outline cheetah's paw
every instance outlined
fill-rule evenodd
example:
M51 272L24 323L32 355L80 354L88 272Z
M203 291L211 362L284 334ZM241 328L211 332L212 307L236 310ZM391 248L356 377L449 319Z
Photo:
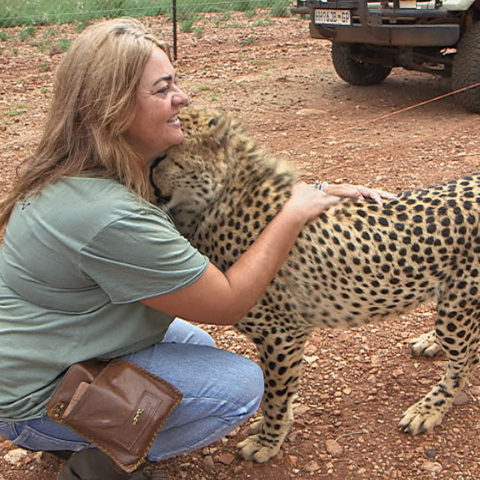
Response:
M422 400L420 401L410 407L404 412L398 425L403 432L411 434L418 434L432 431L437 426L441 424L443 417L443 413L433 408L427 408Z
M409 342L411 347L411 350L414 355L421 356L432 357L436 355L441 349L441 348L436 339L436 335L434 329L417 337Z
M279 450L281 446L271 444L267 441L261 438L261 434L256 434L248 437L244 440L237 444L237 447L241 456L247 460L252 460L259 463L264 463L274 456Z

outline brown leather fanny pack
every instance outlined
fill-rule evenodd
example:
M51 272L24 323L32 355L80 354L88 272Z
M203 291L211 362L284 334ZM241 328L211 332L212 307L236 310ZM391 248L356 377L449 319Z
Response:
M145 458L158 432L168 417L182 400L182 393L172 385L130 362L119 359L109 361L94 359L72 365L67 372L47 405L47 414L55 421L66 425L111 457L124 471L131 472L137 468Z

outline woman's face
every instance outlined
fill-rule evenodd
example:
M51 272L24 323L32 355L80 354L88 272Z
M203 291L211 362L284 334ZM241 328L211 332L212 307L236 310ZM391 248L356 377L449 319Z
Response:
M134 120L125 133L125 137L133 149L144 158L146 162L150 162L164 152L170 147L183 142L183 135L180 122L177 117L181 108L188 104L188 97L175 85L175 72L165 52L159 48L155 48L143 72L137 92L137 101Z

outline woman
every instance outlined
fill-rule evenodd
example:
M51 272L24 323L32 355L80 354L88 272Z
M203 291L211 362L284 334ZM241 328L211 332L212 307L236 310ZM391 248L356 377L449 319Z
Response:
M282 264L303 225L339 200L301 183L294 188L290 199L249 249L226 273L222 273L180 235L164 211L148 203L148 164L170 147L184 140L177 114L189 100L176 84L176 76L164 44L152 36L140 22L129 18L102 22L85 30L69 49L57 71L53 103L37 151L25 165L11 193L2 201L0 228L5 227L0 259L0 352L0 434L20 446L33 450L82 452L72 456L60 474L62 480L73 478L142 478L138 472L132 475L117 471L110 460L66 426L55 423L45 415L45 406L69 365L95 357L128 359L173 384L183 393L183 399L159 433L147 457L155 462L205 446L224 436L256 411L263 393L263 376L256 364L244 358L215 348L210 335L177 317L201 323L231 325L239 321L257 301ZM383 193L361 187L336 187L336 196L371 197L378 201Z

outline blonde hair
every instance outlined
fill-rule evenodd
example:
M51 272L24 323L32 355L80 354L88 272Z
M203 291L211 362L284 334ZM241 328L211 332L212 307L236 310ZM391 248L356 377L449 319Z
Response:
M28 195L35 194L45 185L53 183L62 177L88 172L102 177L115 179L143 198L148 198L148 177L144 160L132 150L123 135L134 119L137 89L144 69L153 51L157 47L169 54L167 45L149 33L142 23L134 19L125 18L105 21L88 27L72 44L59 66L56 75L53 100L42 136L35 153L24 162L12 191L0 202L0 228L5 226L17 201Z

